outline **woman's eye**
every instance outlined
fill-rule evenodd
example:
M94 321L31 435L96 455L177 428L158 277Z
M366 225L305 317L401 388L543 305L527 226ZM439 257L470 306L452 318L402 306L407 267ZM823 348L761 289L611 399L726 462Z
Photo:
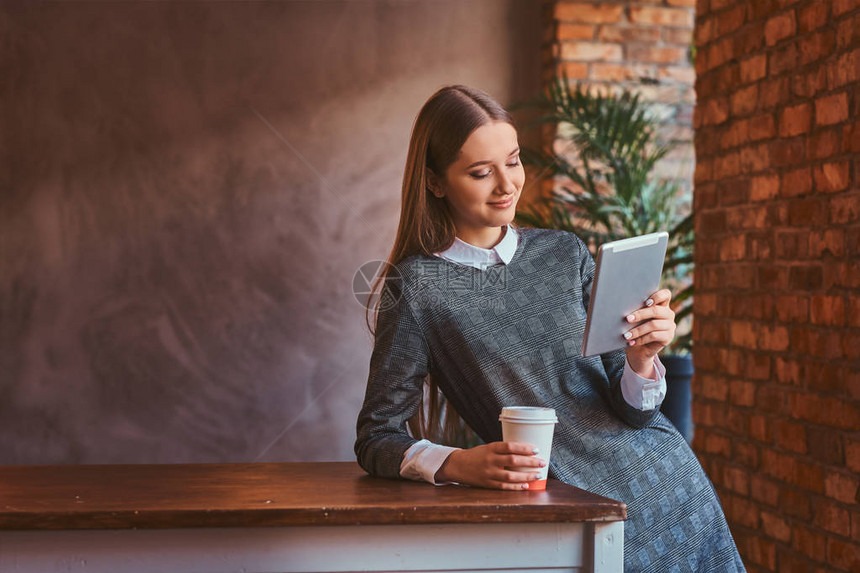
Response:
M481 179L485 178L490 174L490 170L487 170L483 171L477 172L473 172L470 174L473 178L477 179Z
M519 165L520 164L519 157L516 157L512 162L507 164L510 167L515 167Z

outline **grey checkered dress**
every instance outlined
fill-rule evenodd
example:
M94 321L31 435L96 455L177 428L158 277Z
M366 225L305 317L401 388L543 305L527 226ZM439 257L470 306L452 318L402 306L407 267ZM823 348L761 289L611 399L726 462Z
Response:
M745 571L715 493L691 449L669 421L657 410L641 411L626 404L619 386L624 363L624 350L584 359L580 351L595 264L583 244L573 233L522 227L518 245L511 262L478 269L434 257L414 255L396 265L401 277L385 282L365 401L358 418L356 452L360 465L373 476L398 477L403 454L416 440L407 433L406 421L415 414L427 372L431 372L454 407L485 442L502 440L499 416L502 406L529 405L555 408L559 419L554 436L550 475L559 480L628 504L628 519L625 525L625 570L630 571Z

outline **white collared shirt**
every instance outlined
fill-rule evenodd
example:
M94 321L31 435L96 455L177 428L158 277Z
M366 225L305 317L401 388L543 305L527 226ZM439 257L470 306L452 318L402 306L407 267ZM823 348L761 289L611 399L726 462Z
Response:
M490 249L480 248L457 238L449 248L434 255L452 262L471 266L481 269L491 265L500 263L509 264L518 246L519 235L513 225L506 225L502 240ZM632 407L642 410L650 410L660 406L666 393L665 368L656 356L655 367L658 378L654 380L641 377L632 369L626 361L620 383L623 397ZM426 440L421 440L414 444L405 452L400 469L400 475L405 478L426 481L435 484L435 475L450 453L458 448L439 445Z

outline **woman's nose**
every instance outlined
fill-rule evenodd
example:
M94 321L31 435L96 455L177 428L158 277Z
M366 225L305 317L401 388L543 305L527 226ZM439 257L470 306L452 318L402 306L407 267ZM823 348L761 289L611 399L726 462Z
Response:
M516 186L511 177L510 177L503 171L499 171L497 183L499 190L503 192L507 195L512 194L516 192Z

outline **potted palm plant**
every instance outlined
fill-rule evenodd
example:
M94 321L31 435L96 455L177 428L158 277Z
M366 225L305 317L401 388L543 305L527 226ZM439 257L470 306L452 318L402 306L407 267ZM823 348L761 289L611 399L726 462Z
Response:
M625 90L618 94L592 92L561 77L550 84L546 93L515 107L537 107L542 113L533 125L554 124L562 152L524 149L521 155L525 163L537 167L541 177L553 177L570 182L554 187L547 198L540 199L518 212L516 222L536 227L561 229L575 233L584 240L594 255L602 243L653 232L667 230L670 236L664 266L663 285L673 291L673 309L680 327L678 336L660 357L667 369L668 394L661 408L689 442L693 433L690 400L690 383L692 376L691 341L693 216L678 197L678 183L655 176L655 166L672 148L671 144L660 142L657 137L657 125L637 93Z

